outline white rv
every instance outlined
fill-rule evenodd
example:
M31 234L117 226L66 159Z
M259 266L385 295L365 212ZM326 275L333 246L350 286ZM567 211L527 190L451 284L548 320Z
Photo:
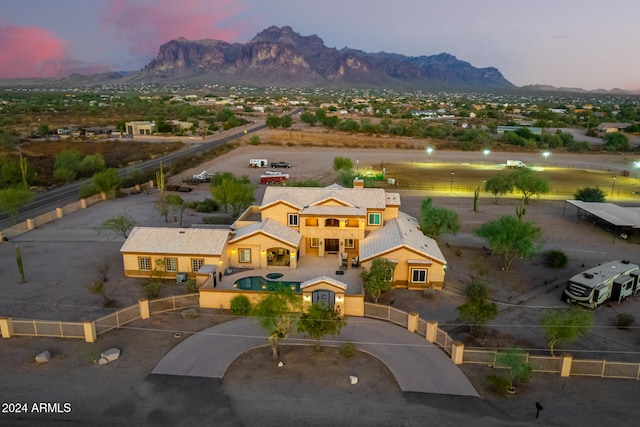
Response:
M266 159L250 159L249 163L249 167L257 168L268 167L268 160Z
M568 282L562 296L562 300L592 308L595 308L609 301L619 302L636 293L640 290L640 266L625 260L618 260L605 263L587 270L572 277Z

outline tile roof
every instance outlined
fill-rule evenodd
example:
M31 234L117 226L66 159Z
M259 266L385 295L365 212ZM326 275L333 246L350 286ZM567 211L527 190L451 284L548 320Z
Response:
M312 206L303 208L299 213L301 215L328 215L351 216L366 216L366 209L364 208L353 207L335 206Z
M288 244L297 247L302 237L300 233L295 230L272 219L266 219L266 220L254 223L236 230L235 234L229 242L230 243L236 242L248 236L258 233L262 233Z
M131 232L119 251L122 253L155 253L186 254L221 255L231 230L184 228L154 227L135 227Z
M440 262L446 264L446 261L442 253L435 240L424 235L418 227L418 223L417 219L400 211L398 218L386 221L383 228L378 229L371 231L365 239L361 242L359 251L360 261L364 261L373 258L389 251L403 247L411 249L432 259Z
M336 287L346 290L348 285L345 283L328 276L321 276L319 277L313 278L303 282L299 285L301 290L313 285L324 282L328 283Z
M387 202L387 196L384 189L370 188L360 188L356 189L348 188L337 188L332 186L327 188L311 187L267 187L261 205L261 209L281 201L297 206L301 209L305 207L321 203L327 200L334 199L340 201L346 205L357 207L366 208L385 209ZM397 203L399 206L399 195L396 193L389 193L397 195Z

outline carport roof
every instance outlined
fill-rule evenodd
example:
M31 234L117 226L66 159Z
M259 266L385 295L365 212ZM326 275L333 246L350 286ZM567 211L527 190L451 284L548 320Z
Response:
M599 218L615 226L622 227L640 228L640 208L634 208L622 207L612 203L589 202L585 202L578 200L566 200L566 202Z

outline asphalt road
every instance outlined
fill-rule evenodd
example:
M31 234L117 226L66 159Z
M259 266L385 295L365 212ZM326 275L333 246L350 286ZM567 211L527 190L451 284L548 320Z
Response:
M19 213L17 220L19 222L40 215L78 200L80 187L91 180L86 179L58 187L43 193L36 194L32 203L22 208ZM236 132L223 136L214 136L209 140L205 139L203 143L198 144L194 144L182 150L135 165L135 169L144 171L155 170L159 169L160 162L167 164L174 160L202 153L227 143L242 136L259 131L265 128L265 124L260 123L252 126L247 126L240 129ZM14 221L8 214L0 214L0 229L6 228L12 226ZM119 170L119 177L125 178L132 167L126 167Z

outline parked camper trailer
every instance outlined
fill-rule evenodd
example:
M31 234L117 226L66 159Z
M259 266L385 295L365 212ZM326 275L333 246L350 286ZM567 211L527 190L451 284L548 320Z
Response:
M289 174L280 174L272 175L274 174L270 174L268 175L261 175L260 178L260 183L263 184L270 184L281 183L286 182L289 178Z
M587 270L572 277L568 282L562 296L562 300L592 308L595 308L609 301L620 302L628 297L633 295L640 291L640 266L625 260L617 260L605 263Z
M257 168L268 167L268 160L266 159L250 159L249 163L249 167Z

